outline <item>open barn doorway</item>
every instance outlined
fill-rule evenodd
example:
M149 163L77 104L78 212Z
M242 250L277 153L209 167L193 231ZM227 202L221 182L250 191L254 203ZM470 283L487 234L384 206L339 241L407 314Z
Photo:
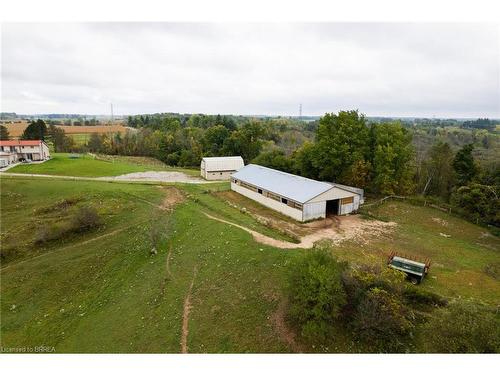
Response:
M339 213L339 199L334 199L336 200L327 200L326 203L326 216L328 217L334 215L338 215Z

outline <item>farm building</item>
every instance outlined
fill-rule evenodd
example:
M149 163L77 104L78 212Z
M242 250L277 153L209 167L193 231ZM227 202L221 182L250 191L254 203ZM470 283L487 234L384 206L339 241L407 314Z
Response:
M270 208L280 212L298 221L302 222L320 218L324 218L328 215L345 215L357 210L364 201L363 190L348 186L333 183L321 182L257 165L249 164L231 176L231 189Z
M227 157L206 157L202 159L200 167L200 173L202 177L208 180L229 180L230 176L235 172L245 166L241 156L229 156Z

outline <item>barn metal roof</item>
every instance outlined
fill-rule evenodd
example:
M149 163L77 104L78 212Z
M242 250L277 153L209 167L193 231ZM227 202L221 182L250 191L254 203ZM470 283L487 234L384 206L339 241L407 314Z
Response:
M295 201L299 203L304 203L319 195L335 187L335 185L326 182L322 182L295 175L254 164L249 164L231 176L232 177L277 194Z
M219 171L238 170L244 166L244 162L241 156L228 156L226 157L205 157L201 160L205 162L205 171Z

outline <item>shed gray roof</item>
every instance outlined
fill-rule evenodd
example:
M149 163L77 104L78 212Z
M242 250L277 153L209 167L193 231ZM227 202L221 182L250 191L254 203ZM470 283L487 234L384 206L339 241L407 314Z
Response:
M249 164L232 175L232 177L277 194L300 203L304 203L321 194L333 188L334 185L324 182L314 180L253 164Z
M232 175L232 177L268 191L272 192L300 203L305 203L319 195L335 187L359 195L363 198L363 189L353 187L334 183L324 182L314 180L258 165L254 164L249 164Z

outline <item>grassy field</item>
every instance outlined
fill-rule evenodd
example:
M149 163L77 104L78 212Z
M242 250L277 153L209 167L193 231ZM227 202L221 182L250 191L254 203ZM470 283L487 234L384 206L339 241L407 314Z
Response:
M143 201L159 204L168 193L157 187L90 182L46 181L2 177L2 223L9 216L9 224L2 228L2 237L16 236L17 228L34 226L38 222L31 214L34 210L54 205L62 198L85 197L81 204L97 204L105 220L105 228L101 231L74 238L45 249L33 249L32 257L23 256L3 264L1 275L2 347L36 345L54 346L57 352L180 352L183 303L196 270L191 300L193 306L189 320L188 347L192 352L275 352L288 351L286 345L276 336L270 316L278 303L285 267L290 258L301 252L289 253L257 244L248 233L205 218L200 212L200 205L193 197L180 204L173 213L159 210ZM163 238L155 256L151 256L150 226L162 225ZM29 242L30 237L27 232L22 235L24 241ZM117 230L112 236L102 236ZM200 191L197 196L206 196Z
M1 177L2 246L17 246L19 250L1 263L1 346L8 347L43 345L53 346L57 352L181 352L184 301L189 293L191 305L187 343L189 352L292 352L279 327L279 309L289 263L309 250L282 250L256 243L250 234L240 229L206 218L203 211L277 238L286 239L283 234L261 224L252 217L229 205L220 191L229 188L227 183L204 185L176 185L177 192L174 187ZM348 241L331 249L337 256L353 263L384 263L386 255L391 249L433 259L430 275L420 286L450 298L473 298L492 305L497 304L500 293L500 282L486 271L487 267L498 263L499 239L486 234L482 228L432 209L394 202L373 209L371 214L381 219L397 222L396 230L370 242ZM92 232L72 236L43 247L31 244L40 223L67 220L74 208L54 209L62 199L76 198L77 206L90 205L97 207L105 226ZM361 350L353 345L348 337L341 337L331 351L354 352ZM162 235L157 255L150 255L152 228L160 229ZM184 197L173 210L158 208L180 191Z
M66 176L95 177L116 176L129 173L149 171L176 171L195 176L199 176L199 171L191 169L186 169L167 166L155 159L142 157L99 156L96 158L90 155L81 155L77 158L69 158L70 154L62 153L52 153L52 159L40 164L21 164L9 170L9 172L16 173L42 174Z

